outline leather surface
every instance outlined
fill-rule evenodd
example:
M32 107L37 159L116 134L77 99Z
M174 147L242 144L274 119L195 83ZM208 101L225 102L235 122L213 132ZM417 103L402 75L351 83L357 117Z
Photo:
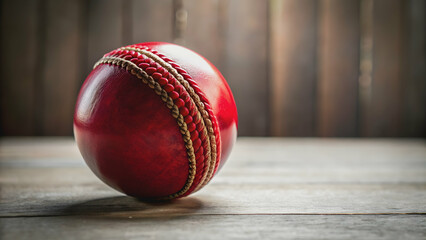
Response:
M94 69L83 85L77 101L74 119L74 131L77 143L85 161L95 174L106 183L112 187L129 195L141 198L153 198L166 196L178 192L187 180L189 168L185 145L175 119L171 115L170 111L155 92L140 80L122 68L113 65L101 64ZM229 88L222 76L209 62L194 52L176 45L163 43L146 43L145 45L160 52L173 60L186 70L197 83L210 102L219 125L221 157L220 166L225 162L231 150L236 138L237 126L237 114L235 104Z

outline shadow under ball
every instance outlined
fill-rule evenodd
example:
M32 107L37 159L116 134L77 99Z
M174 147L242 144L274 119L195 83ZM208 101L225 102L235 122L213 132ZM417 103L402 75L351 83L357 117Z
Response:
M237 111L231 91L222 75L210 62L195 52L180 46L167 43L154 42L138 44L120 48L109 53L99 60L81 88L77 101L74 117L74 135L80 151L87 164L100 179L113 188L128 195L143 199L170 199L186 196L200 189L207 184L223 165L229 156L237 135Z

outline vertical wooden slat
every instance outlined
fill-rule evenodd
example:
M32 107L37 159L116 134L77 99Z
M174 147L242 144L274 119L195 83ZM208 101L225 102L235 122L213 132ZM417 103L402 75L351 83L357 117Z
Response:
M121 14L122 22L122 45L127 45L134 44L133 39L133 21L134 21L133 17L134 11L133 12L134 2L132 1L126 0L122 0Z
M222 66L221 61L223 57L223 40L222 36L223 26L220 25L220 6L221 2L217 1L194 1L188 0L184 2L184 7L187 12L187 21L184 42L185 46L199 53L210 61L221 70Z
M410 0L404 2L405 6L404 19L405 17L404 26L405 35L404 44L404 57L402 85L404 90L403 115L403 131L402 136L411 137L426 137L426 33L426 1L420 0Z
M36 72L37 50L38 39L37 35L38 15L38 1L33 1L19 0L17 1L1 1L1 75L0 79L1 109L1 120L0 135L30 135L35 134L34 117L36 113L34 90Z
M401 25L402 19L401 14L402 0L376 0L373 4L373 64L371 88L371 96L363 111L361 130L362 136L373 137L395 137L400 135L401 131L401 63L402 56L401 51L401 37L402 39Z
M303 0L299 1L285 0L272 0L270 6L271 18L270 16L271 32L270 42L271 76L271 89L272 125L271 134L275 136L310 136L314 135L316 76L317 68L316 56L317 42L317 1L313 0Z
M358 102L358 90L360 42L360 4L358 0L322 0L320 6L320 14L319 42L318 57L319 61L318 76L318 130L319 136L336 137L346 137L357 136Z
M268 36L268 27L267 23L268 17L268 6L266 1L248 0L234 0L228 2L227 17L228 21L226 33L227 40L224 56L225 67L223 73L229 84L233 92L236 101L239 117L239 135L263 136L268 134L269 113L268 92L268 56L267 52Z
M145 1L133 0L132 3L132 17L133 21L132 24L133 42L135 43L155 41L159 41L172 42L173 40L173 0L149 0Z
M185 8L185 1L183 0L173 0L173 39L174 43L179 44L181 45L185 43L185 36L187 24L187 20L188 14L187 10Z
M363 136L365 131L364 128L366 125L368 119L365 117L368 109L369 104L371 101L372 90L371 88L372 82L373 50L373 6L374 0L360 0L360 17L361 15L360 24L360 68L358 92L359 92L358 113L358 135Z
M75 102L75 94L78 89L80 82L80 56L81 36L80 25L82 10L82 1L47 0L45 7L45 29L46 29L44 58L40 60L44 62L42 78L43 98L41 111L43 122L43 134L48 135L68 135L72 134L73 109Z
M123 10L122 0L90 0L88 8L89 13L88 22L88 72L91 70L96 61L100 59L105 53L119 47L123 44L123 28L123 20L122 16Z
M80 88L89 73L92 69L93 63L89 61L89 30L91 33L92 29L89 29L90 23L89 25L91 12L90 9L90 0L81 0L79 14L79 40L80 38L79 44L79 48L75 50L78 51L78 55L79 67L78 65L79 73L76 90L74 93L74 100L76 101Z

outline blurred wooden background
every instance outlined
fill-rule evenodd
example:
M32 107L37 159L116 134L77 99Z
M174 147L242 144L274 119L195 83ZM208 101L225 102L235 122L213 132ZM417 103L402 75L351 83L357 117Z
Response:
M73 109L78 90L96 60L106 52L123 45L147 41L163 41L179 43L202 54L217 66L228 80L236 99L240 119L239 134L253 136L420 137L426 137L426 63L425 58L426 0L272 0L268 1L250 0L207 0L203 1L161 0L81 0L77 1L57 0L1 0L1 135L71 135Z

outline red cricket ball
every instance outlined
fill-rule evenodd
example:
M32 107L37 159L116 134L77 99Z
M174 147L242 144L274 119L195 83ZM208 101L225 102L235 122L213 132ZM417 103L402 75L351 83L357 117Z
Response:
M74 118L74 135L83 158L94 173L104 182L115 189L131 196L144 199L170 199L186 196L198 190L207 184L227 159L236 139L237 131L237 111L231 91L222 75L210 62L195 52L180 46L168 43L154 42L126 46L106 54L96 63L94 68L83 84L77 100Z

